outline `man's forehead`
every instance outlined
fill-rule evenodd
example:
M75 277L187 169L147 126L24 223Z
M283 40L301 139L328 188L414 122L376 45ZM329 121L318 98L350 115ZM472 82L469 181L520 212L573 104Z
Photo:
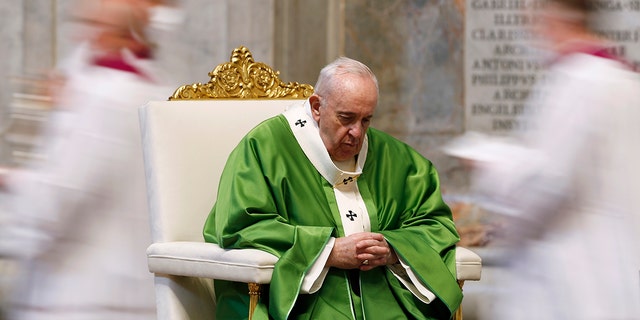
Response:
M375 108L358 107L357 105L351 104L345 104L343 105L337 105L333 108L335 113L340 115L353 116L369 117L373 116L374 110Z

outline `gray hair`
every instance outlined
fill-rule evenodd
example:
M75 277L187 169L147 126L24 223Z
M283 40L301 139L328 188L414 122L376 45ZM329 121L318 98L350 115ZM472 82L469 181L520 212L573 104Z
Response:
M319 95L325 95L329 92L333 91L333 87L334 83L333 78L338 75L351 74L366 77L370 77L374 82L377 91L379 90L376 76L365 64L353 59L345 57L340 57L327 65L321 70L317 81L314 87L314 91Z

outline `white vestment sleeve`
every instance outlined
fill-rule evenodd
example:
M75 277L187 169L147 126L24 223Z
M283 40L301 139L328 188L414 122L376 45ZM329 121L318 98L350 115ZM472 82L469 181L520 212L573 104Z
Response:
M327 261L334 246L335 238L331 237L327 243L324 249L304 277L300 293L305 294L312 294L316 292L320 289L325 278L328 272L329 268L325 266Z
M428 304L436 298L435 294L434 294L417 278L415 274L407 264L398 256L399 264L389 265L388 267L396 277L412 294L423 302Z

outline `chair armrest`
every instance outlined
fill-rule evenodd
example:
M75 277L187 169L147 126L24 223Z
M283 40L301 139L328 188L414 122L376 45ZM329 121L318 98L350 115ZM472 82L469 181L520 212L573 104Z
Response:
M275 255L256 249L222 249L217 244L201 242L166 242L164 243L155 243L149 246L147 250L148 267L150 272L164 274L217 279L248 283L250 282L264 284L270 282L274 266L278 259ZM457 280L480 280L482 265L480 256L465 247L456 247L456 258Z
M482 265L482 261L481 257L474 252L466 248L458 246L456 249L456 264L457 280L461 281L470 280L474 281L480 280L481 276Z
M188 242L174 242L154 243L147 248L148 270L153 273L208 278L240 282L265 284L270 282L274 266L278 259L275 255L256 249L233 249L229 250L220 248L217 244L201 242Z

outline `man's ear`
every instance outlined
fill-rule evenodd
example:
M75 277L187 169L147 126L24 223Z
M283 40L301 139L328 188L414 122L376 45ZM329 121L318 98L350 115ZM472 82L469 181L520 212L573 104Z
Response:
M309 101L311 109L312 117L313 115L314 120L318 121L319 120L320 112L320 105L321 107L320 101L320 97L315 94L309 97Z

